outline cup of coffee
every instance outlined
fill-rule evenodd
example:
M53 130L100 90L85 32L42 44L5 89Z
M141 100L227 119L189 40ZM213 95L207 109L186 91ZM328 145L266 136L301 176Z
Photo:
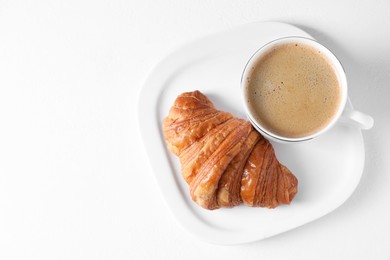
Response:
M373 119L369 116L357 111L348 111L344 108L348 98L347 91L347 81L345 72L340 62L332 52L316 41L308 38L300 37L285 37L268 43L259 49L249 60L242 75L241 84L244 106L249 119L257 130L272 140L284 142L298 142L312 139L326 132L341 119L352 123L362 129L370 129L373 125Z

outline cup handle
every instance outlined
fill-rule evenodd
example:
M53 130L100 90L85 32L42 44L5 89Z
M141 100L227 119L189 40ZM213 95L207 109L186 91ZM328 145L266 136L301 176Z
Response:
M372 128L374 124L374 121L372 117L361 112L354 110L344 110L342 115L341 118L343 122L357 126L362 129L367 130Z

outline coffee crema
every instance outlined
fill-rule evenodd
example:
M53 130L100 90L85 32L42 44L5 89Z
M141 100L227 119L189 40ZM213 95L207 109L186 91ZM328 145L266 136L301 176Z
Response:
M253 117L266 130L279 136L290 138L297 138L309 136L318 132L327 126L337 113L342 99L340 82L335 69L329 59L317 49L304 43L294 43L290 42L277 45L260 57L249 70L246 87L246 95L249 109Z

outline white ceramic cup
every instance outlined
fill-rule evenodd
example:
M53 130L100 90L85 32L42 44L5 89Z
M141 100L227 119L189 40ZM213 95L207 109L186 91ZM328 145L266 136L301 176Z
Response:
M346 74L340 62L331 51L316 41L312 39L301 37L285 37L269 42L256 51L247 63L243 72L241 80L241 89L243 101L246 113L254 128L260 132L266 137L271 140L284 143L300 142L309 140L319 136L326 132L334 126L336 122L341 121L349 123L355 127L358 127L362 129L368 129L372 128L374 122L371 117L358 111L344 109L348 98L348 92ZM251 68L266 54L273 48L278 45L287 43L303 43L315 48L326 56L335 69L336 72L340 81L341 95L341 101L336 113L326 126L315 133L307 136L296 138L286 137L272 132L263 127L260 122L257 121L251 112L246 101L248 99L247 95L249 95L246 90L247 78Z

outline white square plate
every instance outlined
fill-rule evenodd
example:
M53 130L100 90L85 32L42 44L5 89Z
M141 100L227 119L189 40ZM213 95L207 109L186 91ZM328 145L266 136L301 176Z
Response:
M342 204L352 193L360 180L364 165L364 146L361 130L348 125L338 124L324 135L314 140L299 144L273 144L278 159L296 175L299 181L298 194L289 206L280 206L274 209L239 207L209 211L198 206L191 200L187 185L181 175L179 160L166 150L162 130L162 122L178 94L188 91L199 90L208 96L218 109L227 111L239 117L245 117L240 95L240 80L245 64L253 53L264 44L275 39L288 36L299 36L310 37L305 31L287 24L271 22L267 23L253 23L203 38L182 47L169 55L156 66L149 76L139 95L138 113L140 131L156 181L167 204L180 224L187 230L201 239L212 243L223 244L238 244L263 239L297 227L319 218L332 211ZM353 108L349 101L346 108Z

